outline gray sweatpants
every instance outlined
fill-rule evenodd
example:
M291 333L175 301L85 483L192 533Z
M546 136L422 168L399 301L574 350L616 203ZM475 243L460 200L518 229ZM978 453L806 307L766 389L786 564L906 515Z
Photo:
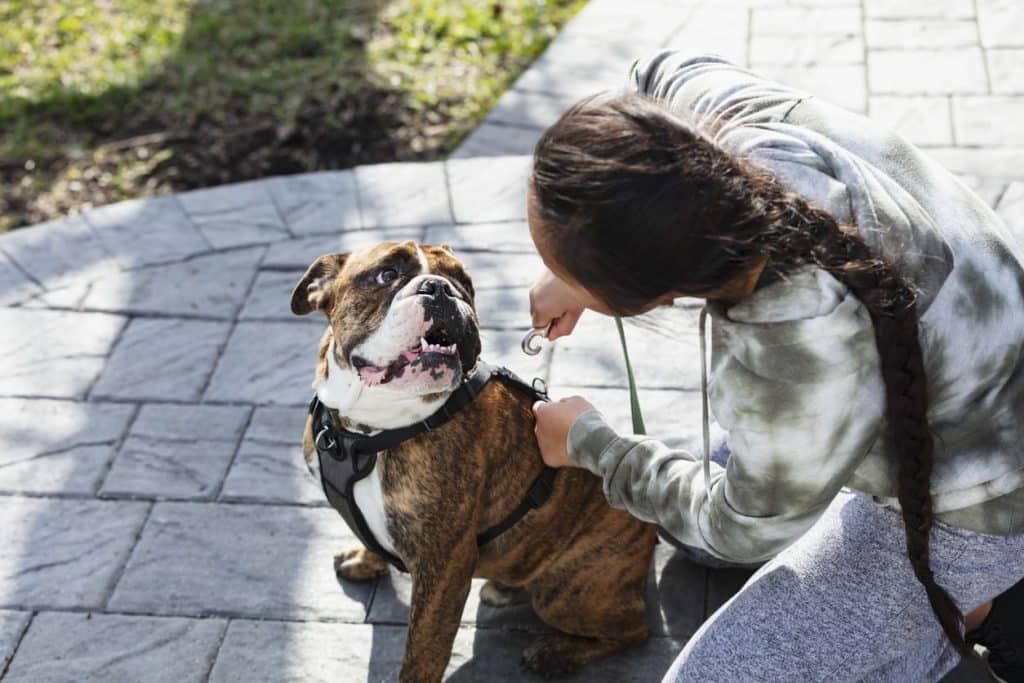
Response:
M841 493L817 523L791 546L760 567L742 589L708 619L687 644L665 676L664 682L686 681L742 683L760 681L937 681L960 661L944 635L905 554L904 534L899 513L876 505L864 493ZM937 521L931 536L931 564L938 583L947 589L964 612L969 612L1024 578L1024 536L997 536L968 531Z

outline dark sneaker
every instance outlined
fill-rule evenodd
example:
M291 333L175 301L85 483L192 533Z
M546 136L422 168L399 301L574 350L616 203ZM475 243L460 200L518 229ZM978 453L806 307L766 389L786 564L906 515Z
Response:
M1002 683L1024 683L1024 579L994 599L992 608L985 620L978 628L965 634L969 645L982 645L988 652L986 661L994 677Z

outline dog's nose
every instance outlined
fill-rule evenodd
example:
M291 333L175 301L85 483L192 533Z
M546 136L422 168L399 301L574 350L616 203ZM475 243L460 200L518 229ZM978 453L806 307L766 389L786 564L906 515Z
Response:
M440 278L428 278L423 281L417 289L417 293L427 295L436 298L443 296L450 298L454 298L455 294L449 282Z

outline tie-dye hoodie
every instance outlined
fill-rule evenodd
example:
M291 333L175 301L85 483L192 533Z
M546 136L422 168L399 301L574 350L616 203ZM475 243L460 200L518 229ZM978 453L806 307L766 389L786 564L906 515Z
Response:
M1024 252L995 213L974 193L914 145L871 120L745 70L717 56L694 56L667 50L633 64L630 86L662 101L723 148L770 170L789 188L858 230L870 246L888 258L916 285L930 409L929 418L936 448L932 485L935 513L991 533L1024 533L1024 514L1013 514L1024 493ZM896 459L884 429L884 388L870 315L850 290L824 270L810 264L776 277L733 306L710 302L705 308L711 323L711 355L707 399L730 454L726 468L713 463L706 481L700 457L644 437L618 434L593 410L576 420L566 440L571 461L602 476L610 504L661 525L678 540L734 562L758 561L774 555L811 526L842 486L859 490L896 509ZM684 423L700 425L698 416L680 416Z

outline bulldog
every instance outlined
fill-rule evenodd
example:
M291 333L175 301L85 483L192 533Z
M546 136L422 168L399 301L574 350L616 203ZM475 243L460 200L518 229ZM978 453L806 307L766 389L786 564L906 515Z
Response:
M379 546L403 563L413 578L407 637L400 681L439 681L446 668L473 576L489 579L479 594L484 603L496 606L529 601L541 619L555 629L529 645L522 654L523 667L545 676L567 674L587 663L646 641L649 630L643 619L648 568L656 540L655 527L607 504L599 477L577 467L557 471L547 500L482 546L477 536L506 520L518 508L545 467L534 436L533 396L505 382L491 381L447 422L378 454L372 473L356 484L353 496ZM312 263L293 291L290 309L299 316L321 311L329 323L319 343L313 385L318 399L339 429L371 435L412 425L434 414L473 372L482 351L471 276L448 248L409 243L384 243L355 253L322 255ZM386 557L361 545L344 550L335 559L335 569L343 579L363 582L389 573ZM303 449L307 464L316 475L318 459L312 414L304 426Z

